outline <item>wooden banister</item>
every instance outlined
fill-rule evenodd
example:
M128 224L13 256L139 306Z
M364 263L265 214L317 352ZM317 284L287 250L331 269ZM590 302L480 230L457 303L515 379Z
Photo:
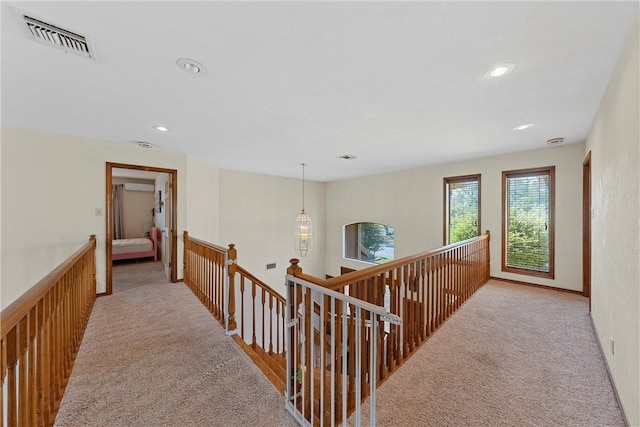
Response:
M345 362L348 385L346 392L349 410L355 408L356 389L366 390L372 380L369 371L355 372L354 345L360 336L366 349L372 339L377 339L375 381L378 385L385 380L433 334L480 287L488 281L490 273L490 233L443 247L328 279L321 279L305 274L297 259L293 259L286 273L296 278L380 306L402 319L401 326L380 321L376 338L367 334L364 325L372 320L365 316L358 332L352 313L343 313L337 305L332 313L327 303L323 304L323 310L317 301L312 305L300 293L300 288L290 287L288 298L304 306L304 313L312 312L321 320L313 333L315 343L330 343L333 336L347 335L347 355L346 362L333 352L334 358L330 363L340 366ZM338 320L332 329L327 319L337 319L344 315L348 317L343 327ZM293 320L297 309L292 307L289 315ZM291 360L288 366L295 367L299 361ZM306 343L305 354L309 354L309 339ZM290 342L296 342L292 335ZM303 326L310 331L309 325Z
M286 300L282 295L238 264L237 250L234 244L229 244L228 249L190 236L185 231L184 238L184 282L195 294L221 324L225 325L225 313L228 313L227 334L237 334L236 341L246 351L251 351L250 357L257 361L265 373L280 390L284 392L284 337ZM223 296L228 291L228 300ZM224 286L226 278L228 286Z
M5 419L4 408L8 426L39 425L52 425L69 378L96 296L96 269L95 258L96 236L92 235L89 241L24 294L2 311L0 331L1 341L0 373L2 388L0 396L0 419Z

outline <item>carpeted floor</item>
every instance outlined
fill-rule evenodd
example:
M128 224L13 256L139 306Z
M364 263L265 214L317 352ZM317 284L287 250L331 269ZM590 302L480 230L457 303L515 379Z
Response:
M95 306L55 423L56 426L283 426L296 425L284 408L284 398L214 319L183 283L167 284L160 262L121 265L114 268L114 295L98 298Z
M578 295L492 280L482 288L413 356L377 390L377 426L624 426L623 416L614 395L589 317L587 299ZM368 414L367 402L362 409Z
M587 300L581 296L491 280L482 288L424 345L377 390L377 426L623 426L624 421L614 396L589 318ZM118 265L114 270L114 292L112 296L98 298L56 421L56 426L267 426L296 425L284 409L284 399L184 285L166 283L160 263ZM368 401L363 406L363 425L368 424Z

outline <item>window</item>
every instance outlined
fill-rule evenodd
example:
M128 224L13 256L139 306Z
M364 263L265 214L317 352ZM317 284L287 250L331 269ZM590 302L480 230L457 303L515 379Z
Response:
M380 264L390 261L394 259L394 229L385 225L375 223L363 222L346 225L344 229L344 256L347 258Z
M462 241L480 235L480 175L473 175L444 178L444 244L446 245Z
M510 171L503 172L503 198L502 271L517 273L550 278L554 278L554 194L555 166L542 168Z

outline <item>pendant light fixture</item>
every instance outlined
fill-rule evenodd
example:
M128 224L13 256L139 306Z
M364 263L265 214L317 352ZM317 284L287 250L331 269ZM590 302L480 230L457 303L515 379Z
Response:
M306 164L302 163L302 211L297 215L295 229L295 250L301 257L305 257L309 252L311 250L313 241L311 217L305 212L304 205L304 189L305 177L304 173Z

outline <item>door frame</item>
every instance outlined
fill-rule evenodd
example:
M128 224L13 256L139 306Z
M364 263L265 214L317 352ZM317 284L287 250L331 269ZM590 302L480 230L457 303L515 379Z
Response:
M112 266L113 215L112 190L112 171L114 168L139 170L171 174L172 177L171 202L170 208L172 211L170 229L171 248L170 261L171 282L177 282L177 195L177 170L158 167L106 162L106 249L106 295L110 295L113 291L112 284L113 273Z
M583 295L589 298L589 311L591 311L591 238L592 200L591 165L591 151L589 151L583 162L583 246L582 250L583 254Z

